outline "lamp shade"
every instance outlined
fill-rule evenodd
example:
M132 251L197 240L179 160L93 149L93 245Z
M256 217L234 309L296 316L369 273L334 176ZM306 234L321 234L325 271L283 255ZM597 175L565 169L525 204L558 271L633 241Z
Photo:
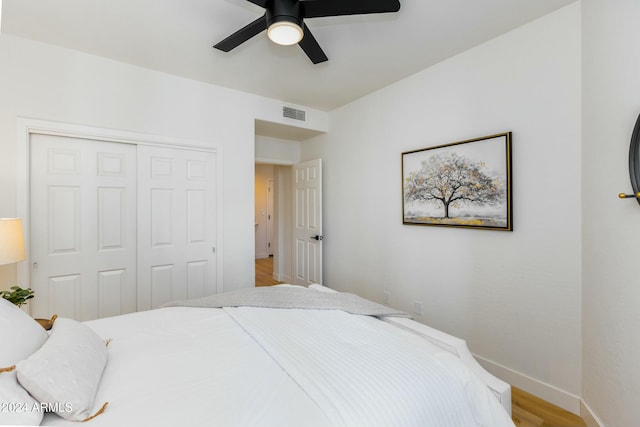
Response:
M0 218L0 265L15 263L25 259L25 252L23 232L21 219L13 218Z

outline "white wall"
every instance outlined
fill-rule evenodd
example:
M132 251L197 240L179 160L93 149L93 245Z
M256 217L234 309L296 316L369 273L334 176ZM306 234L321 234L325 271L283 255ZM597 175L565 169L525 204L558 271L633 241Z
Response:
M16 216L16 121L19 116L155 135L181 140L194 140L218 146L222 151L224 167L223 183L224 209L222 234L224 285L225 290L254 285L254 180L254 124L256 119L284 122L281 102L168 75L90 55L2 34L0 38L0 180L0 216ZM307 126L326 130L327 118L325 113L307 109ZM0 270L0 290L9 286L15 276L15 268Z
M256 135L255 142L255 159L257 162L283 165L292 165L298 163L300 159L300 142L271 137Z
M640 414L638 399L640 392L640 276L637 271L640 239L640 206L632 199L620 200L615 196L621 192L632 193L628 172L629 143L633 127L640 111L640 63L638 55L640 36L640 3L636 0L583 0L583 187L583 397L586 403L601 420L604 427L624 427L638 425Z
M581 387L581 186L580 182L581 164L581 25L579 4L573 4L330 113L331 131L302 144L302 160L322 156L324 165L324 284L337 289L351 291L380 302L384 291L391 292L390 305L412 312L414 300L424 302L424 315L415 318L467 340L471 348L489 368L512 383L577 412ZM401 225L401 152L503 132L513 131L513 189L514 233L505 232Z

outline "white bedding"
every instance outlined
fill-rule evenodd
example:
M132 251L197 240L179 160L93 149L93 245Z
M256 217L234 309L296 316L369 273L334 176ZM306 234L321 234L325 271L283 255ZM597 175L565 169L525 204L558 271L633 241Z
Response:
M110 403L106 412L89 422L96 426L279 426L348 426L493 427L514 426L506 412L484 384L453 356L416 335L371 317L349 315L341 311L252 308L248 307L218 309L210 308L169 307L145 312L87 322L103 339L110 339L109 358L95 401L95 411L106 401ZM42 425L70 426L75 424L48 413Z
M300 420L304 420L304 426L329 426L328 420L321 411L259 346L222 309L171 307L87 322L103 339L110 339L108 361L95 401L94 413L106 401L109 405L104 413L84 425L98 427L151 426L155 427L230 426L257 426L274 427L301 426ZM54 414L47 414L41 425L80 426L76 423L66 421Z
M321 310L271 309L248 307L224 308L283 368L321 408L330 421L331 426L359 427L413 426L418 427L438 427L475 426L489 427L512 426L511 420L489 389L453 356L414 334L368 316L353 316L341 311Z

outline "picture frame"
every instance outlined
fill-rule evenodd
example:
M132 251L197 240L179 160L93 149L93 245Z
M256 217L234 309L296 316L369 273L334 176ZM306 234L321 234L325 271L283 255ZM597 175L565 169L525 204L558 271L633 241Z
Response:
M401 154L403 224L484 229L506 231L513 231L512 192L512 136L511 132L497 134L441 145L404 152Z

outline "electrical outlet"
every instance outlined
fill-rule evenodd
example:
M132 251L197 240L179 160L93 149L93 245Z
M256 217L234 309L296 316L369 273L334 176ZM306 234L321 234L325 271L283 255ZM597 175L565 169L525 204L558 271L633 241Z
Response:
M417 315L422 316L423 314L423 303L419 301L414 301L414 314Z
M390 306L390 292L388 291L384 291L383 296L383 304L388 306L389 304Z

